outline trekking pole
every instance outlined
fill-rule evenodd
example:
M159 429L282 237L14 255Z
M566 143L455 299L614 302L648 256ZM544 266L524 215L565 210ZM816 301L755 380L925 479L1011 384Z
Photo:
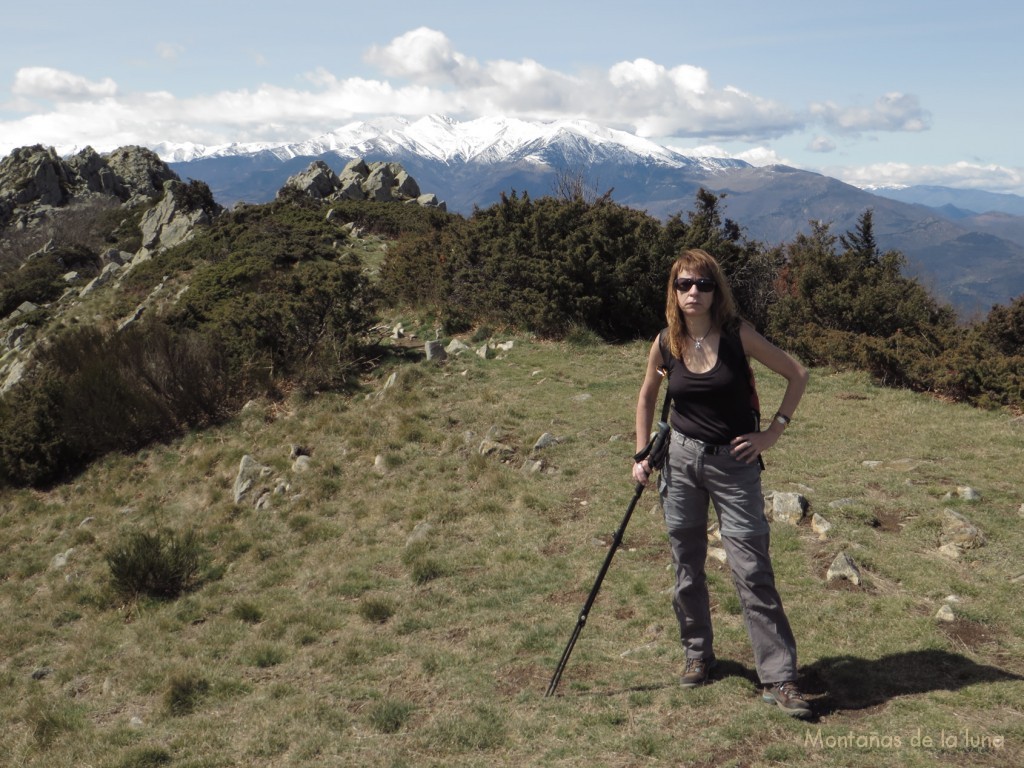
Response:
M594 584L579 615L573 632L557 666L546 692L545 697L553 695L576 642L582 631L614 555L620 545L626 528L636 505L645 488L645 484L637 483L633 497L615 534L608 552ZM634 456L635 461L641 461L646 458L652 470L661 468L668 450L670 429L666 422L659 422L657 431L645 448Z

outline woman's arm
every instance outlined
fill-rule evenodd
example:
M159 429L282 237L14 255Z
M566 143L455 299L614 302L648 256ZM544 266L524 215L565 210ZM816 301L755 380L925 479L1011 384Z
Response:
M767 340L748 323L744 322L740 328L740 335L745 354L761 363L787 380L787 386L778 412L788 419L792 418L805 390L809 377L808 371L793 357ZM734 456L750 463L754 462L760 454L774 445L785 429L785 425L781 424L773 417L768 427L761 432L740 436L734 439Z
M650 439L651 431L662 375L659 369L663 362L659 345L657 339L653 344L649 353L645 375L637 401L635 426L636 432L636 452L638 453L646 447ZM634 464L632 474L635 481L646 485L650 470L649 464L645 460Z

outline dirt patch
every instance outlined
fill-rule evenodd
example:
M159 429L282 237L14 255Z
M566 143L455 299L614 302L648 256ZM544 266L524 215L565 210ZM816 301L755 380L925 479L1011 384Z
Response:
M898 512L886 511L876 511L869 521L869 525L879 531L889 533L898 533L902 532L903 526L903 521L902 517Z
M542 554L549 558L564 555L570 552L572 548L568 542L564 541L555 541L544 546L541 549Z
M581 592L576 589L571 591L562 591L549 594L545 599L546 602L557 605L576 604L582 606L586 600L588 595L586 592Z
M549 513L550 518L554 523L572 522L577 521L586 516L589 511L590 499L590 491L586 488L580 488L574 490L565 502Z
M526 691L540 691L546 689L552 670L546 670L536 665L512 666L501 668L495 674L496 689L503 697L512 698Z
M972 652L976 652L983 647L993 642L996 638L995 632L979 622L959 618L952 622L942 624L940 628L954 645Z

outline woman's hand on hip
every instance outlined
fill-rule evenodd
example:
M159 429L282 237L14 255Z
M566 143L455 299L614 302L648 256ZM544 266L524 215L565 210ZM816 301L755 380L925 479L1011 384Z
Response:
M733 457L746 463L755 463L760 455L775 445L779 437L774 431L765 431L750 433L734 438L731 444Z

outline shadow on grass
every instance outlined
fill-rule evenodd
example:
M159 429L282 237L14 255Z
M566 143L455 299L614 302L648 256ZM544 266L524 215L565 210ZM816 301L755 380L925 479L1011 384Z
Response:
M962 655L940 650L920 650L893 654L873 660L850 656L828 657L801 669L800 687L814 699L813 704L816 716L826 715L845 710L859 710L879 706L897 697L942 690L953 691L976 684L1024 680L1023 676L991 666L977 663Z

